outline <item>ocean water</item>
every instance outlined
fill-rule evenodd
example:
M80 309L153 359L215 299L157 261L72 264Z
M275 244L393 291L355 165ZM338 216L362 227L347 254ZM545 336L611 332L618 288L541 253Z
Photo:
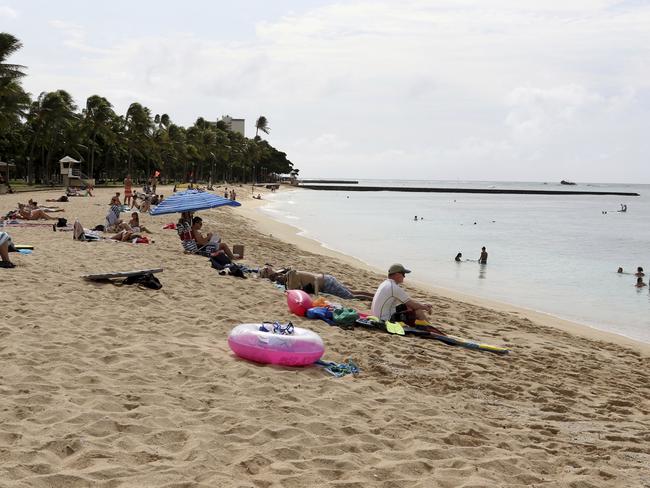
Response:
M436 286L539 311L650 343L650 287L636 289L634 274L638 265L650 272L650 185L580 184L568 187L553 183L394 181L364 180L360 185L592 190L638 192L640 197L552 195L525 195L322 191L299 189L272 194L262 209L269 217L297 227L302 235L319 241L327 247L355 257L377 268L386 269L395 261L413 269L412 278ZM477 260L483 245L490 255L486 266L471 261L454 262L457 252L463 252L463 259ZM616 212L622 203L627 205L627 213ZM616 274L619 266L631 274Z

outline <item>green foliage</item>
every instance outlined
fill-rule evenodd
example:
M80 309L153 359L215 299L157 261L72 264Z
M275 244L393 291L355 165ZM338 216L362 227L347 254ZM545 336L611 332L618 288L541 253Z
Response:
M63 90L42 93L33 102L20 84L24 66L5 63L6 59L22 46L12 34L0 33L0 157L16 163L18 177L26 178L30 183L49 183L58 180L58 160L67 154L83 162L82 171L99 180L121 180L129 172L136 181L145 179L158 169L164 179L176 181L203 181L225 179L229 181L266 181L276 174L287 174L295 169L285 155L257 136L258 130L268 134L270 130L266 116L257 118L255 139L249 139L229 130L228 125L222 121L213 122L200 117L188 128L174 124L168 114L151 114L150 109L136 102L131 104L124 115L117 114L108 100L100 95L90 95L80 113L69 93Z

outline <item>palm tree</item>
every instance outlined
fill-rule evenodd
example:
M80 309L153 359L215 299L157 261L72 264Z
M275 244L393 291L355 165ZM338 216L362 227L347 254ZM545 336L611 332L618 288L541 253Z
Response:
M0 32L0 79L17 79L25 75L22 70L24 66L13 64L9 64L5 62L7 58L20 49L22 45L19 40L9 33Z
M18 80L25 75L22 70L24 67L20 65L5 63L6 59L14 53L21 47L21 43L13 35L6 33L0 33L0 131L7 131L11 125L19 122L20 118L24 116L29 106L29 96L24 91Z
M90 137L90 163L89 176L94 178L94 164L96 148L96 141L98 134L105 140L109 139L112 134L110 127L111 120L116 116L109 101L105 98L98 95L93 95L87 99L86 106L82 114L85 127L89 133Z
M268 135L271 129L268 125L268 121L266 117L264 116L260 116L257 120L255 124L256 130L256 134L255 136L257 139L258 135L258 131L262 131L264 133Z

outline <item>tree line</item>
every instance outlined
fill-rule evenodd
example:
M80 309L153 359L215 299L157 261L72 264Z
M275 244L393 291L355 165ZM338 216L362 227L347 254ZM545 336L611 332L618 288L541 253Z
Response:
M169 181L271 181L276 174L297 174L297 170L282 151L277 150L259 136L259 131L268 134L270 130L266 117L260 116L256 122L256 136L251 139L231 130L225 121L209 121L199 116L192 126L186 127L173 123L168 114L152 114L150 109L136 102L131 104L125 114L117 114L109 100L99 95L91 95L82 107L78 107L70 94L63 89L41 93L35 100L23 88L20 81L25 75L25 66L7 63L7 59L21 48L21 42L11 34L0 32L0 159L16 165L15 175L30 183L50 184L59 181L59 159L67 155L83 162L82 170L87 176L99 180L120 180L130 173L134 179L146 179L156 171L160 171L162 178Z

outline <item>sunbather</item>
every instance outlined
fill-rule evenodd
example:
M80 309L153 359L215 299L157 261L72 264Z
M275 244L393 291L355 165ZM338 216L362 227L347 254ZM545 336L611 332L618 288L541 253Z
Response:
M11 238L8 233L4 232L0 232L0 256L1 260L0 263L0 267L5 268L13 268L16 266L10 261L9 254L9 247L12 242Z
M232 260L240 257L234 255L228 245L222 242L220 237L216 234L210 233L204 236L200 231L202 227L202 219L197 216L192 219L192 225L191 230L194 238L198 246L201 248L205 247L208 252L218 251L222 251Z
M133 232L142 232L151 233L147 228L140 224L139 218L139 214L137 212L133 212L131 215L132 217L128 224L130 228Z
M68 196L64 195L56 199L46 199L47 202L68 202Z
M348 299L372 300L374 295L368 292L351 290L340 282L332 275L321 273L318 274L290 269L277 271L270 266L266 266L260 270L260 277L267 278L280 284L284 284L287 289L299 289L317 295L321 292Z
M66 210L65 209L58 207L39 206L37 202L32 199L30 199L27 206L32 210L43 210L44 212L48 212L52 213L57 212L63 212Z
M56 220L58 217L51 216L46 213L42 210L38 209L30 209L29 207L19 203L19 208L17 212L18 218L26 220Z

